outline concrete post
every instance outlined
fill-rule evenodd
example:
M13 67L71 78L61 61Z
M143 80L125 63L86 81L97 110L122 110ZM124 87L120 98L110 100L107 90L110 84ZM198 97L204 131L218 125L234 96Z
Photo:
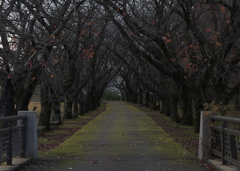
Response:
M25 153L25 157L30 158L37 158L38 156L38 147L37 130L37 119L36 112L34 111L18 111L18 115L21 116L27 116L27 129L26 136Z
M210 117L214 115L214 113L210 111L202 111L201 113L200 124L199 141L198 158L203 161L207 161L210 158L211 154L211 147L210 140L211 140Z

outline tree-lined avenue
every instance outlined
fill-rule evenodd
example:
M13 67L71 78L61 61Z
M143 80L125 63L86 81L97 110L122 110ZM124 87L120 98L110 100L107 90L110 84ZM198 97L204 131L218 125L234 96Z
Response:
M107 110L94 119L57 148L49 152L45 158L41 161L28 167L30 170L37 171L42 169L49 170L53 169L61 171L71 169L71 170L92 171L124 171L131 171L135 170L142 171L153 171L176 170L180 171L193 170L203 170L197 163L196 157L183 148L177 143L171 137L148 116L143 112L125 102L107 102Z

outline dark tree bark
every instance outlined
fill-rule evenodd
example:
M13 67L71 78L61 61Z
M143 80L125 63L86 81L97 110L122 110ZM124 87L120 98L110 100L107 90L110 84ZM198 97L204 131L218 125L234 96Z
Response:
M143 91L139 89L139 93L138 104L143 105Z
M79 113L78 114L79 110L79 104L76 102L74 102L73 107L74 117L78 117Z
M182 114L181 120L182 124L187 125L193 125L194 123L193 116L192 101L191 92L189 88L185 86L183 86L182 93L180 96L181 100Z
M148 107L149 107L150 99L149 95L150 95L149 91L147 89L145 97L145 106Z
M58 121L60 125L61 124L62 124L61 109L60 110L61 104L61 102L57 100L55 101L53 101L53 113L52 120L54 121Z
M40 96L41 100L41 109L39 121L38 125L41 126L45 126L46 128L46 130L50 130L51 128L50 122L51 118L51 114L53 105L51 100L50 97L50 93L51 95L50 91L51 91L48 86L47 83L44 83L41 88L41 92Z
M240 99L239 92L238 94L234 96L234 110L240 110Z
M38 78L37 78L39 73L38 72L39 70L37 69L30 74L27 79L24 80L27 82L21 83L17 83L16 85L17 89L16 96L16 111L23 110L28 110L28 107L32 96L38 84ZM32 78L36 78L37 79L32 80ZM24 81L23 79L22 82Z
M170 116L171 115L170 111L171 113L169 102L167 99L164 99L163 102L162 112L163 112L165 116Z
M52 102L51 102L47 100L43 101L41 103L41 108L40 117L38 125L41 126L45 126L47 131L51 130L50 120L51 118L52 106Z
M203 100L201 95L199 95L199 90L197 93L196 89L193 93L193 103L194 101L193 107L193 111L195 119L195 132L198 133L199 133L200 127L200 121L201 111L202 111L204 107L203 104Z
M170 95L169 96L169 100L171 108L171 112L170 116L172 120L173 121L179 123L181 122L180 115L179 117L178 110L178 97L172 94Z
M72 119L73 118L72 109L73 105L73 101L72 100L70 96L69 98L68 94L65 99L64 106L64 119Z
M83 116L86 112L87 114L86 106L86 102L85 100L82 104L81 102L80 115L82 115Z
M10 116L14 114L14 87L12 83L12 79L10 78L6 78L4 81L2 88L2 90L0 102L0 115L3 116Z

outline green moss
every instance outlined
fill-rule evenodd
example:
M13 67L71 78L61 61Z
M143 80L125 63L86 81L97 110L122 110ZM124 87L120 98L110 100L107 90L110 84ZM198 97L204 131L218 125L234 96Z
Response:
M47 155L50 156L66 156L66 154L69 155L77 155L84 154L86 151L86 147L85 149L86 144L92 140L93 136L93 135L89 133L90 128L92 129L96 129L99 125L94 122L96 121L90 121L90 122L72 136L70 137L56 148L55 149L48 152ZM103 113L102 115L97 117L101 119L102 116L103 118Z
M141 125L139 127L139 131L142 132L144 132L144 136L152 143L152 150L156 150L157 151L164 157L169 157L170 154L171 156L171 162L173 161L176 163L180 162L181 163L183 162L183 158L194 158L194 155L189 152L182 147L180 143L175 142L173 138L168 135L161 127L157 126L156 125L155 121L154 121L149 117L147 115L145 119L144 117L144 121L143 123L142 119L136 119L135 121L137 125ZM134 107L130 107L136 112L141 112L140 110ZM160 134L152 133L150 132L157 132Z
M139 134L139 138L149 142L143 142L151 144L148 150L158 154L161 158L172 159L166 161L173 163L185 163L190 161L185 158L195 158L193 154L182 148L182 147L179 143L175 142L173 138L168 135L161 127L156 126L156 124L151 118L146 115L140 115L138 118L138 115L141 111L136 108L132 106L127 106L130 107L133 114L134 119L131 120L131 124L135 126L131 129L134 134ZM59 146L53 150L51 150L43 155L63 157L78 156L91 152L91 153L95 153L89 149L93 147L88 143L95 139L99 140L98 130L102 125L106 119L107 115L111 114L112 109L109 107L107 107L106 112L104 112L86 125L63 143ZM100 135L105 136L103 140L116 144L111 146L111 150L106 150L101 152L101 155L114 155L115 152L119 155L124 156L134 155L137 151L138 148L133 147L132 141L136 142L138 137L137 135L132 137L129 133L129 125L126 125L126 117L125 118L126 113L121 113L116 115L113 121L109 123L111 130L109 130L107 135ZM121 112L121 108L115 109Z

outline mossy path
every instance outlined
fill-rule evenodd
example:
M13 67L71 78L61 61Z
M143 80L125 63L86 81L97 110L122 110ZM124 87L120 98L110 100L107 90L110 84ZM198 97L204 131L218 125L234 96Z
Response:
M157 126L153 120L143 112L125 102L107 102L107 110L91 121L80 130L55 149L50 151L39 161L34 164L29 166L29 170L37 171L40 170L58 170L62 171L67 170L90 171L162 171L169 170L178 171L195 170L193 171L203 170L196 162L196 158L187 151L182 148L180 144L176 143L161 127Z

